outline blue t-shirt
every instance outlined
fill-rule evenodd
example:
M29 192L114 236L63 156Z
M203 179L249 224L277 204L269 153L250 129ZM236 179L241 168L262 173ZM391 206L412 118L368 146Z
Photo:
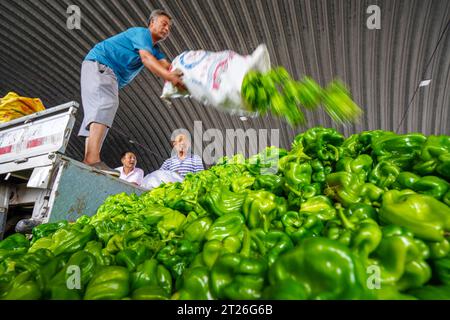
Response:
M117 35L98 43L88 54L85 59L96 61L109 67L114 71L119 83L119 87L122 88L131 82L139 73L144 67L139 54L139 50L147 50L159 60L164 59L165 55L160 50L158 44L154 45L150 32L147 28L139 27L133 27Z

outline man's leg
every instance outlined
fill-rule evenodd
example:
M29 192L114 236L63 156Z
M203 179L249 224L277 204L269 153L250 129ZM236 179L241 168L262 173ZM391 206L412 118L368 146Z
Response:
M108 128L112 125L119 103L117 80L112 69L93 61L84 61L82 66L81 77L81 91L84 114L84 118L80 129L79 136L86 137L83 163L109 174L119 176L120 172L113 170L101 161L100 153L102 148L103 143L108 132Z
M107 130L107 126L99 123L91 123L89 128L89 137L86 138L85 154L84 163L90 165L101 162L100 154L103 142L106 136Z
M100 156L101 149L106 136L108 131L108 127L103 124L93 122L89 126L89 137L86 137L85 150L85 158L83 161L84 163L104 172L108 174L120 177L120 172L109 167L105 163L101 161Z

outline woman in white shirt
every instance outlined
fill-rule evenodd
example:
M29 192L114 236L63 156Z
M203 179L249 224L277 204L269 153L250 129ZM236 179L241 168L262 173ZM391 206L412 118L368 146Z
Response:
M135 185L140 186L142 183L144 176L144 172L141 168L136 168L137 161L136 156L133 152L126 151L121 156L122 167L116 168L120 173L120 179L124 180Z

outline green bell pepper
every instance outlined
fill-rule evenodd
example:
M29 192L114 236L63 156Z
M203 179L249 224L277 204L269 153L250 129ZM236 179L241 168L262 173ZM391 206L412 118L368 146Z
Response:
M392 190L386 192L383 196L383 202L379 212L380 220L385 223L394 224L408 228L418 237L425 240L434 241L440 241L444 240L444 232L450 230L450 207L430 196L416 193L410 190L396 191L398 190Z
M219 184L214 187L207 193L206 193L201 201L201 203L206 210L218 216L221 216L232 213L240 213L246 196L245 193L236 193L229 190L225 187Z
M439 175L446 180L450 179L450 137L446 135L436 136L430 135L427 140L421 149L420 158L414 166L413 169L414 171L422 176L429 175Z
M323 103L325 110L333 120L337 123L344 124L353 122L357 122L363 112L357 104L352 100L351 96L346 87L345 84L338 80L334 80L327 88L323 95Z
M382 286L378 288L375 290L373 290L375 294L375 299L380 300L418 300L417 298L412 295L403 293L401 293L395 285L382 285Z
M280 218L284 227L284 230L294 243L297 244L304 238L309 237L319 236L324 227L323 223L317 215L302 215L297 212L293 211L289 211Z
M114 260L114 256L111 255L106 252L103 248L101 243L97 241L91 241L86 244L84 251L89 253L93 255L96 259L97 265L102 266L107 266L112 264Z
M68 226L68 221L63 220L63 221L52 223L42 224L37 226L33 228L32 233L33 237L32 238L31 244L33 244L38 240L42 238L50 236L55 232L60 229Z
M243 228L245 224L245 220L242 214L236 213L230 213L232 214L227 214L216 219L211 226L205 236L206 240L210 241L211 240L217 240L221 241L228 237L237 235L242 234Z
M273 285L265 287L262 298L264 300L305 300L308 298L308 294L303 284L294 281L288 280L277 280L277 285Z
M426 242L427 245L430 251L430 258L433 259L438 259L446 257L450 252L450 242L446 239L442 240L444 241L436 242Z
M8 237L2 241L0 241L0 263L4 260L9 257L19 256L25 254L29 250L30 244L26 237L21 234L17 233Z
M196 255L200 252L200 246L198 242L192 242L187 240L181 239L171 239L159 252L156 257L171 273L174 279L178 279L194 259Z
M337 242L324 238L317 237L304 239L295 248L282 255L271 267L269 271L270 287L266 290L275 295L267 297L270 299L279 299L288 296L292 299L367 299L370 295L366 287L366 277L362 263L347 247Z
M177 211L172 211L171 213L164 215L157 225L157 229L163 240L174 238L173 237L180 234L186 219L186 216L181 213Z
M360 134L353 134L347 138L342 145L343 153L343 157L356 158L362 153L366 151L366 148L360 140Z
M324 221L332 219L336 216L336 211L330 199L324 196L317 196L310 198L301 204L300 214L310 215L312 214L316 215L319 219Z
M286 185L289 186L295 190L300 190L301 186L311 184L312 174L312 168L310 164L306 163L298 164L300 163L290 162L287 166L286 171L285 169L284 176L286 181Z
M246 173L239 177L238 177L232 181L231 186L231 190L236 193L241 193L245 192L252 187L255 182L255 177L254 177L248 173Z
M217 260L219 256L223 254L230 253L237 253L243 248L242 239L238 236L229 236L220 240L214 239L205 243L203 248L202 255L203 262L210 270Z
M398 135L392 132L386 132L371 140L372 155L377 158L378 163L387 161L403 170L406 170L412 166L414 162L418 159L423 146L427 139L423 134L417 133L411 133L403 135Z
M344 171L353 173L357 174L360 181L363 182L367 180L368 176L371 171L373 162L372 158L369 155L363 154L355 158L355 159L347 157L342 158L337 162L336 167L336 171Z
M381 161L376 165L372 171L369 176L369 182L370 182L381 188L388 188L395 183L400 173L400 168L394 164L390 162L386 161Z
M0 293L1 300L38 300L41 298L42 294L37 283L34 280L31 273L26 271L19 274L10 284L6 291L6 292Z
M433 268L435 272L436 276L440 283L444 284L445 285L450 285L450 256L441 259L437 259L433 261Z
M208 268L204 266L196 266L198 267L189 268L182 276L179 286L179 290L173 295L172 299L179 300L212 300L215 298L211 292L210 285L210 276Z
M117 265L126 267L131 273L136 270L137 266L143 262L150 257L150 253L148 249L144 246L137 246L136 249L132 249L128 248L124 249L117 253L116 258L115 256L115 261Z
M328 161L337 162L341 155L341 151L340 147L344 141L344 137L334 129L330 128L317 127L309 129L295 138L295 140L297 145L302 145L306 154L312 158L321 160L322 161Z
M125 248L124 243L124 235L122 234L116 234L109 239L104 249L105 253L110 254L117 254L117 253Z
M311 166L313 170L312 179L313 183L314 182L324 183L326 180L326 176L329 172L327 173L325 168L322 164L318 159L314 159L316 160L311 161Z
M168 300L167 294L162 288L155 286L154 287L150 286L146 286L135 290L132 294L132 300Z
M419 193L429 195L439 200L441 200L448 191L450 186L448 182L438 177L434 176L426 176L421 178L415 182L411 189Z
M450 285L434 286L429 285L422 287L411 290L408 293L422 300L450 300Z
M65 227L58 230L51 236L51 245L47 248L51 251L57 256L61 254L68 253L73 253L80 250L90 241L94 239L95 234L95 230L93 226L89 225L82 226L76 225ZM48 238L49 237L44 237L35 242L35 244L29 250L34 251L40 242Z
M183 229L184 239L191 241L193 241L202 242L205 238L208 231L213 223L212 219L209 217L203 217L196 219L189 223L184 226Z
M413 189L414 184L421 179L421 177L411 172L406 171L402 171L398 176L395 184L393 185L398 189Z
M247 224L251 229L256 228L262 228L266 231L268 231L273 220L279 217L285 212L287 211L287 204L285 199L277 196L267 191L261 190L248 193L243 205L243 211Z
M362 199L360 195L362 190L362 185L359 180L357 175L349 172L342 171L338 172L329 174L326 178L326 182L328 186L325 190L325 195L326 195L335 199L346 207L352 204L360 202Z
M238 254L224 254L218 258L211 271L210 275L211 291L218 299L245 300L251 300L261 298L265 282L265 275L267 268L266 263L262 259L243 257Z
M266 260L269 267L275 262L279 255L293 248L293 243L289 236L285 233L280 231L270 231L266 233L261 229L254 229L250 231L251 239L253 245L252 252L258 252L258 255Z
M375 221L368 217L367 209L363 209L358 215L357 208L355 211L355 206L351 209L344 210L341 206L337 205L337 219L328 222L324 233L328 238L342 243L348 246L366 261L371 253L377 248L382 238L382 232L379 226Z
M128 296L130 290L129 286L130 275L128 271L125 267L117 266L107 266L99 269L94 275L87 287L84 297L85 300L118 300Z
M360 220L371 219L378 222L378 214L374 207L371 206L367 204L361 203L357 203L359 204L354 204L347 208L346 213L351 220L354 219Z
M77 300L81 299L82 294L93 277L97 269L97 262L95 257L90 253L83 251L78 251L71 256L69 260L61 270L53 277L49 280L44 290L50 299L55 300ZM51 272L47 274L50 276L56 272ZM75 273L75 270L79 270L79 273ZM53 271L56 271L56 267ZM55 262L56 260L51 261ZM41 272L45 273L46 271Z
M445 202L444 198L450 187L450 184L446 181L438 177L434 176L426 176L422 177L418 176L413 173L409 172L401 172L397 179L396 184L397 189L410 189L418 193L429 195L437 199Z
M3 263L9 263L12 268L10 271L20 272L25 271L34 272L39 269L50 261L55 257L52 252L47 249L40 249L36 251L31 253L30 253L17 257L11 257L6 259Z
M449 206L450 206L450 190L443 196L442 201Z
M162 265L155 259L146 260L146 261L138 266L136 271L131 276L131 289L134 293L138 289L145 287L157 287L163 290L165 298L169 298L172 291L172 278L170 272Z
M270 192L280 197L283 193L283 186L285 182L284 177L281 177L277 175L271 174L268 174L264 175L258 175L255 180L253 187L254 190L265 190Z
M383 228L383 237L378 247L374 253L372 261L373 265L378 265L381 269L381 277L380 281L382 286L387 285L393 285L401 291L422 286L431 278L431 269L425 260L429 258L430 253L425 243L413 237L413 234L406 229L395 225L390 225Z
M439 161L439 163L436 168L436 172L442 177L448 180L450 179L450 152L445 154L440 155L438 159Z

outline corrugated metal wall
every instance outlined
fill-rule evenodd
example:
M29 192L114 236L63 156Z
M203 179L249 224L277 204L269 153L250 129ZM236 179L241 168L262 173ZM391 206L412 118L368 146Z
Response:
M436 50L436 45L450 18L450 1L446 0L179 0L157 1L135 0L2 0L0 6L0 96L13 90L25 96L40 97L48 107L73 100L80 101L79 81L81 61L93 45L130 27L144 25L150 12L156 8L166 9L174 16L175 24L171 37L163 43L162 48L171 60L185 50L205 49L215 51L230 49L243 54L251 53L260 43L267 43L273 65L284 65L296 79L308 74L324 85L338 77L348 84L356 102L366 111L363 121L354 127L335 127L347 135L357 131L375 129L399 130L399 132L418 131L428 134L450 134L450 31L445 32ZM121 104L114 126L105 143L102 156L110 166L120 165L119 154L128 148L137 152L141 167L147 172L156 169L170 153L169 139L173 130L179 128L193 129L195 120L202 121L204 131L210 128L229 129L267 128L280 129L280 145L288 148L294 136L306 127L291 128L277 119L266 117L243 122L237 117L221 113L189 100L176 101L170 109L160 99L162 81L145 70L133 83L120 93ZM69 30L66 25L68 5L79 5L82 15L81 30ZM366 11L369 5L378 5L381 9L381 30L369 30L365 24L369 15ZM320 125L334 127L330 119L323 113L308 114L308 126ZM81 160L84 142L73 135L68 152L74 158ZM433 78L430 86L421 88L414 94L421 79ZM79 128L83 116L80 110L75 130ZM409 110L401 126L397 128L408 106ZM130 144L130 139L142 145Z

